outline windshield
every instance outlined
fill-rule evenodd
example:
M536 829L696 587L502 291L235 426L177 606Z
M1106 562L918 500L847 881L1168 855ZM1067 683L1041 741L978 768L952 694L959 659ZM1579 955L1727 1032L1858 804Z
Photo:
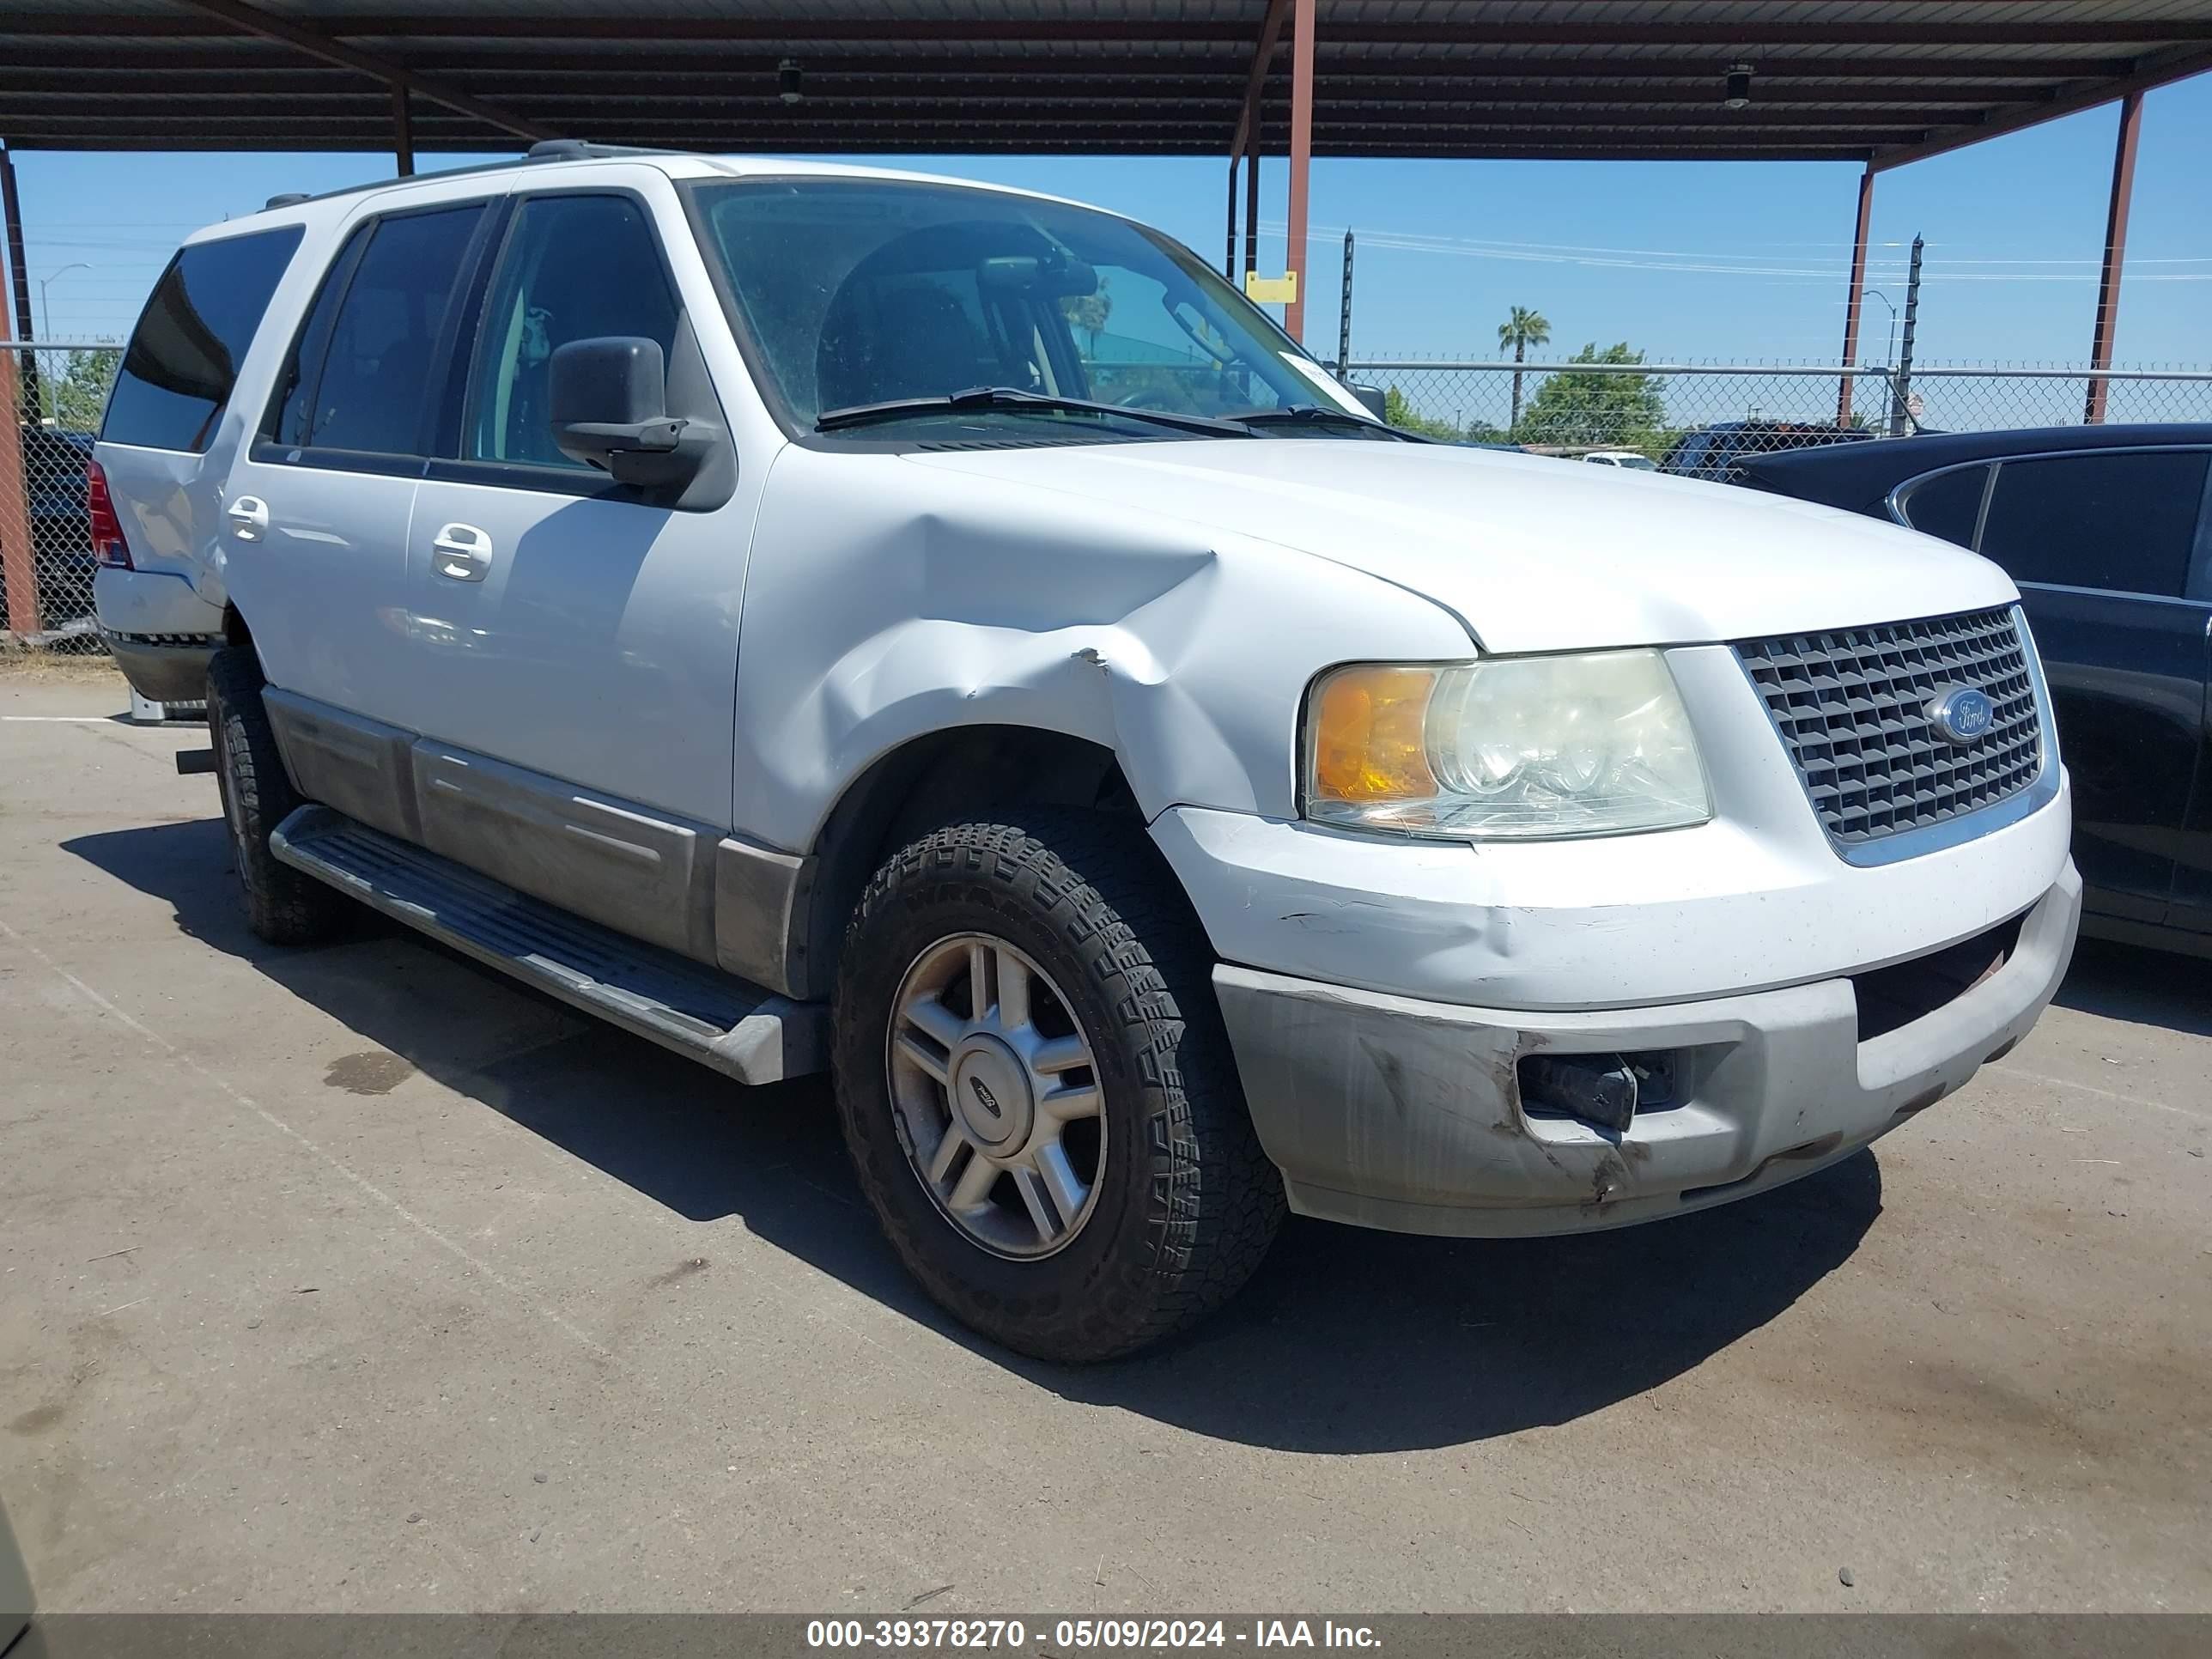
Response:
M1038 397L896 413L898 422L981 423L1093 439L1202 436L1202 427L1119 419L1068 406L1080 403L1196 416L1243 416L1313 406L1362 414L1322 369L1189 252L1126 220L1093 210L978 189L900 181L805 178L698 185L695 198L710 257L718 258L769 388L794 425L812 428L825 415L1000 387Z

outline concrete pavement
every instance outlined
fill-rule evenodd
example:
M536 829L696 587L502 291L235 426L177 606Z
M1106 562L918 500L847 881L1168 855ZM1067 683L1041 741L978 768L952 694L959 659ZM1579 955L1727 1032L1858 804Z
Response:
M821 1084L750 1093L377 922L317 951L275 951L246 933L226 860L213 779L174 776L170 757L203 735L117 725L119 680L0 675L0 1489L50 1610L757 1609L972 1613L1428 1609L2212 1610L2212 965L2086 946L2059 1006L2015 1054L1859 1158L1766 1198L1650 1227L1567 1242L1445 1243L1294 1223L1263 1274L1224 1316L1161 1354L1080 1373L1012 1358L949 1325L902 1274L855 1198Z

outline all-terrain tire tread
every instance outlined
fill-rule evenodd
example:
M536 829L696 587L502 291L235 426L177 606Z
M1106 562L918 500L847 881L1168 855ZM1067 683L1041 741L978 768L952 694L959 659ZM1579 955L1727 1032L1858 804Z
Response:
M880 1069L882 1034L854 1000L876 919L919 885L953 877L1028 894L1044 919L1074 945L1121 1021L1121 1033L1091 1033L1094 1044L1125 1037L1137 1048L1152 1150L1167 1165L1164 1213L1153 1218L1140 1295L1103 1322L1098 1309L1067 1308L1061 1321L1011 1333L984 1308L965 1307L887 1219L886 1229L906 1264L963 1318L1000 1340L1046 1358L1094 1362L1131 1352L1188 1328L1220 1306L1244 1284L1265 1257L1285 1212L1281 1180L1255 1133L1211 982L1214 953L1173 875L1140 828L1098 812L1061 807L1021 808L989 821L948 824L906 846L877 872L855 908L840 962L837 1088L849 1143L856 1141L854 1114L868 1108L859 1068ZM853 1145L864 1187L911 1176L872 1164ZM887 1194L874 1189L870 1200L884 1216Z
M249 923L256 935L271 945L295 945L322 942L338 930L346 915L343 896L312 878L278 861L269 848L269 833L301 803L284 769L261 695L265 680L257 657L248 646L229 646L215 652L208 670L208 716L226 808L226 825L246 898ZM236 812L240 833L232 833L228 814Z

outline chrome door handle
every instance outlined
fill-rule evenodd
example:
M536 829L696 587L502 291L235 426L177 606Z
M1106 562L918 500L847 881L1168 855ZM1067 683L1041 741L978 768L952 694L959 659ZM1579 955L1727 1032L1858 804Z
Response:
M226 509L235 538L247 542L259 541L265 536L270 525L270 514L266 503L258 497L240 496L231 502Z
M489 537L477 527L453 522L442 527L431 541L434 567L439 575L453 580L469 582L483 581L490 567L492 547Z

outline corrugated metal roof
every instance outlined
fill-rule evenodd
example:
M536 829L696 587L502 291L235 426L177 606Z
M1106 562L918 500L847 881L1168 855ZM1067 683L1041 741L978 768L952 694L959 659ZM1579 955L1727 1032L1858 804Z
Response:
M0 137L24 149L389 149L394 135L391 78L406 78L416 149L485 150L546 134L716 151L1226 154L1270 0L22 0L0 17ZM1893 161L1966 142L2212 65L2212 0L1317 0L1315 154L1323 155L1714 157ZM1259 131L1264 149L1288 145L1288 33L1267 80ZM1749 105L1726 108L1724 77L1739 61L1753 69ZM800 64L800 100L779 98L778 64Z

